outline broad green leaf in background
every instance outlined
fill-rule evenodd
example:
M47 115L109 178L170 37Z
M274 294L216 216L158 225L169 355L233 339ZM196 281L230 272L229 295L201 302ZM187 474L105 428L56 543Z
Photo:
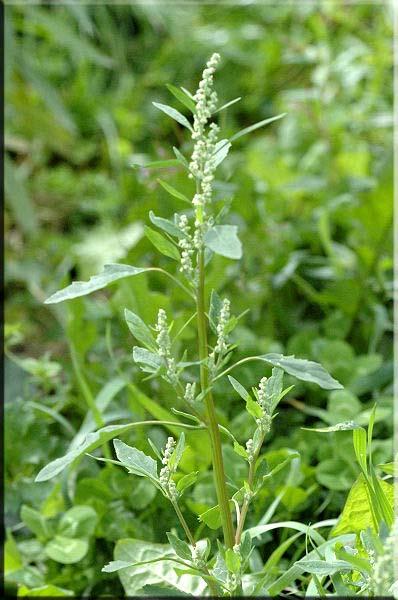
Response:
M21 509L21 519L26 526L40 539L45 539L51 537L51 527L47 521L40 512L24 504Z
M74 539L67 537L57 535L46 545L45 552L48 557L57 562L64 564L73 564L79 562L87 553L89 545L87 540L81 539Z
M33 588L28 588L25 586L20 586L18 590L18 597L46 597L46 598L74 596L74 592L51 584L39 587Z
M208 230L205 234L204 239L205 246L217 254L233 259L240 259L242 256L242 246L237 234L237 226L229 225L216 225Z
M358 533L369 528L374 529L374 523L372 515L371 503L365 479L362 473L361 473L352 487L349 493L343 510L338 522L333 530L335 536L346 533ZM394 504L394 489L392 485L382 480L379 480L380 485L392 509Z
M68 510L62 517L58 525L57 531L60 536L71 538L86 538L91 537L94 533L98 518L96 511L92 507L83 505L76 505Z

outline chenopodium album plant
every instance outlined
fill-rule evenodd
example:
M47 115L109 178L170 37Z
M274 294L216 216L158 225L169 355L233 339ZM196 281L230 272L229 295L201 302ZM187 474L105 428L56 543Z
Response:
M181 113L166 105L155 103L157 107L191 132L193 151L189 162L176 148L174 161L159 161L146 166L178 165L184 168L195 186L190 208L170 220L150 213L150 221L163 233L147 228L147 236L161 253L179 261L179 271L177 275L155 267L141 268L120 264L105 265L103 272L86 282L76 282L51 296L46 302L50 304L82 296L102 288L119 279L153 271L160 271L186 292L187 301L191 302L193 313L186 325L195 319L197 324L197 356L191 362L173 352L174 342L181 332L172 337L172 317L160 306L155 326L146 325L139 316L126 309L127 324L134 336L142 345L133 349L133 360L151 377L160 377L167 381L179 407L184 403L186 412L174 411L191 423L158 422L187 430L204 429L208 432L217 503L202 520L206 522L221 523L223 537L213 549L209 539L196 540L185 519L181 507L184 491L196 483L197 473L181 475L178 471L185 444L184 432L176 439L170 436L161 452L149 441L155 458L117 439L133 427L143 427L152 421L105 426L95 406L91 406L99 430L89 434L63 457L52 462L39 473L36 481L44 481L55 476L79 457L100 447L104 447L105 460L123 466L134 476L145 477L159 490L170 503L185 535L184 540L169 532L167 550L148 560L113 561L103 569L108 573L135 566L165 561L174 565L176 580L187 575L201 582L196 590L216 595L233 595L249 591L242 588L242 581L253 547L251 530L245 530L246 518L252 502L269 477L297 455L293 454L270 472L261 453L274 420L278 403L291 388L283 389L283 376L285 372L301 380L314 383L328 390L343 387L315 362L274 353L247 357L232 364L234 346L230 341L230 335L238 320L227 298L220 298L214 289L208 299L205 291L206 269L214 253L236 260L241 258L242 250L236 226L221 223L227 207L217 211L213 201L213 185L216 169L226 157L234 140L283 116L279 115L246 128L228 139L220 139L220 129L215 120L218 114L239 99L220 106L212 80L221 57L214 53L205 67L197 92L193 96L186 90L168 86L172 93L193 114L193 124ZM213 394L214 384L226 376L236 393L242 398L253 421L253 432L245 447L238 443L232 432L218 423L215 407L217 400ZM223 462L221 434L231 441L234 451L247 461L247 477L242 488L230 497ZM271 377L261 377L249 393L230 373L241 364L256 360L273 366ZM186 200L185 196L165 182L164 187L175 197ZM112 438L117 461L112 459L106 444Z

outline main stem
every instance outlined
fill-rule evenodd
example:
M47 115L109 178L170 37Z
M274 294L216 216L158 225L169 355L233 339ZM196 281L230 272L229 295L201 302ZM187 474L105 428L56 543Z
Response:
M208 355L207 338L207 328L205 310L205 299L204 288L205 274L203 250L199 250L198 257L199 279L197 293L197 316L200 365L200 375L202 392L206 391L204 399L207 412L207 425L211 444L213 468L218 502L220 508L221 518L225 544L228 548L232 548L234 544L234 531L226 486L224 467L222 454L221 441L212 394L209 389L209 382L207 362Z

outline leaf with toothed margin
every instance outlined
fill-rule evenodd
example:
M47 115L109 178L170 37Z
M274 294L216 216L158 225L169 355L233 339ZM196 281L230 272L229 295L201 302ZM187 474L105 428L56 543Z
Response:
M292 356L285 356L275 353L269 353L258 357L258 359L262 360L282 369L287 373L295 377L300 380L315 383L324 389L330 390L333 389L343 389L343 386L326 371L323 366L316 362L303 359L299 359Z
M74 282L68 286L56 292L45 300L45 304L53 304L83 296L104 288L110 284L120 279L140 274L153 269L149 268L139 268L128 265L120 264L106 264L102 273L93 276L87 281L80 281Z

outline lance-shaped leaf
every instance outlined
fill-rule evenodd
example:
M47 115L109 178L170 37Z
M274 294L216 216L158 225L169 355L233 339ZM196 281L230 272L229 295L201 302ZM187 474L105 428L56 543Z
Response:
M266 403L269 410L269 415L273 413L278 403L280 397L282 393L283 385L283 369L276 367L272 368L272 376L267 380L266 385Z
M173 549L177 555L181 558L185 560L192 561L192 555L191 550L188 544L184 541L179 539L177 536L170 532L167 532L166 534L170 544Z
M162 359L159 355L140 347L133 347L133 360L138 364L139 364L141 369L146 372L154 373L158 371L162 367L163 363Z
M237 226L227 225L216 225L207 231L204 237L205 246L217 254L233 259L240 259L242 255L242 246L237 234Z
M153 336L151 331L149 328L140 317L128 309L125 309L125 319L129 329L133 336L139 341L152 351L156 351L156 343Z
M117 457L122 464L130 471L128 472L141 476L148 477L152 480L157 480L158 478L156 461L152 458L136 448L128 445L118 439L114 439L113 443Z
M177 467L182 457L185 447L185 436L184 432L182 432L179 437L177 445L171 457L170 458L169 465L172 470Z
M168 240L164 236L158 232L147 226L145 226L144 230L146 236L155 247L160 253L173 259L180 262L180 254L177 248Z
M170 106L155 102L151 103L157 108L191 131L193 131L193 129L187 118L183 115L177 110Z
M247 400L251 399L251 397L249 393L234 377L230 376L228 376L228 378L231 384L235 390L243 400L247 401Z
M171 235L180 239L187 237L176 224L171 221L167 219L161 217L157 217L151 210L149 213L149 217L152 223L159 228Z
M50 296L44 303L51 304L73 299L80 296L83 296L104 288L110 284L120 279L133 276L152 269L148 268L139 268L128 265L120 264L106 264L104 268L103 272L93 276L87 282L79 281L75 282Z
M241 130L232 136L230 139L231 142L236 140L243 136L256 130L259 128L264 126L274 121L278 120L282 118L286 115L286 113L282 113L282 114L266 119L263 120L245 128Z
M231 143L226 139L222 139L216 144L212 159L213 159L214 163L214 168L218 167L224 160L228 154L231 147Z
M324 389L342 389L343 387L338 381L330 376L323 366L316 362L303 359L298 359L293 356L285 356L275 353L269 353L258 357L258 358L284 370L284 371L300 380L311 382L317 384Z
M351 420L349 421L342 422L331 426L318 428L301 428L310 431L324 433L343 431L350 431L352 430L363 429L353 421Z
M193 113L194 113L196 108L195 105L194 101L183 90L178 88L171 84L165 84L168 89L174 96L177 99L184 105Z

